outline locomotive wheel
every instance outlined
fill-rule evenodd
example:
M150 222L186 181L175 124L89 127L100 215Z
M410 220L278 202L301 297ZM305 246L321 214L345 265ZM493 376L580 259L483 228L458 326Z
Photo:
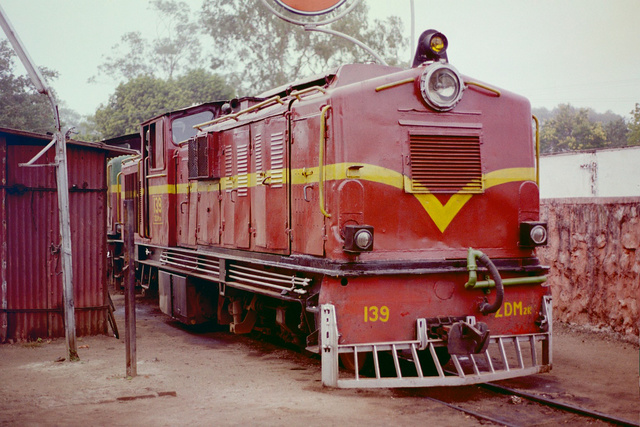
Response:
M418 352L418 356L423 373L423 375L427 376L431 376L438 375L437 369L430 351L426 349ZM438 361L437 362L442 366L446 365L449 361L451 357L448 352L446 347L436 347L435 349Z
M354 355L350 353L342 353L338 356L343 367L348 370L355 372L356 370L356 363ZM362 373L366 366L367 362L371 355L370 353L359 353L357 357L357 372Z

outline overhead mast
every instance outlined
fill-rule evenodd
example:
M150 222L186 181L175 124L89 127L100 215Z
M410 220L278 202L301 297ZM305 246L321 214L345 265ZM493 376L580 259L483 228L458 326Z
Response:
M68 357L70 361L79 360L77 351L75 318L71 236L70 223L68 178L66 146L66 136L62 132L57 102L51 90L46 83L38 67L34 64L3 9L0 5L0 25L27 71L38 92L47 96L51 104L55 120L56 131L53 140L49 144L27 163L19 166L32 166L52 145L56 144L56 151L55 164L56 168L59 222L61 241L62 278L63 282L63 310L66 341Z

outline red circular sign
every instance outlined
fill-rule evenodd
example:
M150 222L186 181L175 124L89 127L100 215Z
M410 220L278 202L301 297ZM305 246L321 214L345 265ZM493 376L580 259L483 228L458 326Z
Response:
M346 1L344 0L274 0L283 7L292 12L303 15L319 15L327 13L333 10Z

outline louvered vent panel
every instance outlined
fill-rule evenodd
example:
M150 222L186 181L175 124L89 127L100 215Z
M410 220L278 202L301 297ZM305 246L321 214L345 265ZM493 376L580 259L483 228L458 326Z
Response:
M263 162L262 143L262 139L261 134L256 134L254 140L255 163L255 173L265 172L263 170Z
M225 191L230 194L233 190L233 162L232 147L227 145L224 152L225 164L225 175L226 179L225 184Z
M284 178L284 133L282 132L271 134L271 184L271 188L279 188L283 186Z
M481 165L480 142L478 136L446 136L410 135L411 172L412 182L409 191L413 193L479 193L483 192L482 169Z
M248 167L249 145L247 144L237 145L237 180L238 196L242 197L246 197L248 194Z

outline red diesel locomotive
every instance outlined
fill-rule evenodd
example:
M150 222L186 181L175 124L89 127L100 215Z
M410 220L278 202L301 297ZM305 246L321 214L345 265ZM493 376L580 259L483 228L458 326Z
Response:
M115 197L135 199L136 262L143 286L157 281L161 311L187 324L211 321L230 326L232 333L265 332L321 354L323 384L340 387L402 387L468 384L544 372L551 368L551 295L545 283L546 268L535 258L535 246L546 244L546 224L540 222L537 177L537 128L527 99L463 77L447 60L445 35L429 29L421 36L412 69L356 63L254 97L199 105L153 118L141 125L141 155L122 161ZM339 370L339 360L350 370Z

